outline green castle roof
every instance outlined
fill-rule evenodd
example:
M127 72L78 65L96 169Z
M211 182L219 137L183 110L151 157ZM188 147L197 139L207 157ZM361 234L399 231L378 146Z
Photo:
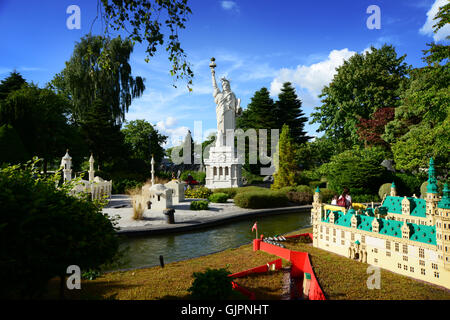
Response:
M443 196L441 200L440 200L438 204L438 208L449 209L450 209L450 190L447 183L445 183L443 191Z
M399 196L387 196L381 206L381 208L386 208L387 212L397 214L402 214L402 202L404 198ZM410 203L410 209L411 207L410 214L411 216L422 217L426 217L426 200L413 197L407 197Z
M391 188L396 188L394 181L393 183L392 181Z
M438 190L437 181L435 177L435 173L434 162L433 158L430 158L428 176L428 178L427 183L428 181L427 189L427 193L438 193Z
M401 229L404 223L399 221L383 219L384 218L376 218L369 214L374 214L372 210L366 209L368 210L363 210L363 214L356 215L357 221L357 225L356 229L362 231L373 232L372 227L372 223L374 219L377 219L379 226L379 234L398 238L402 238L402 233ZM435 226L428 226L408 223L408 225L412 231L410 234L410 240L433 245L436 245L436 230ZM355 210L351 209L345 214L341 211L333 211L335 215L335 222L334 224L346 227L351 227L351 219L355 214ZM332 210L326 210L326 217L322 221L330 224L329 218Z
M315 192L320 193L320 190L318 185L315 191Z

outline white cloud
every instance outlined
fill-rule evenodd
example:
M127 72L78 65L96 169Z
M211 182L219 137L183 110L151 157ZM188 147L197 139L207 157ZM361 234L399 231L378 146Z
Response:
M238 7L237 8L237 3L233 1L221 1L221 5L223 9L228 10L237 9Z
M277 95L280 91L284 82L290 82L302 89L306 89L311 95L316 96L320 93L324 86L328 84L332 79L336 72L337 67L343 64L344 60L346 60L356 53L345 48L341 50L332 50L326 59L317 63L308 66L304 65L299 65L294 69L284 68L278 71L278 74L271 84L271 93L273 96Z
M183 142L189 128L185 126L183 126L172 128L172 126L176 124L177 120L173 117L169 116L164 120L162 120L156 123L156 128L159 132L168 136L167 142L162 147L168 147L178 145Z
M435 41L438 41L446 39L446 37L450 35L450 24L447 24L443 27L434 35L433 26L438 22L434 19L440 7L444 6L449 0L436 0L432 6L427 13L427 19L425 23L419 31L419 33L425 35L432 36Z

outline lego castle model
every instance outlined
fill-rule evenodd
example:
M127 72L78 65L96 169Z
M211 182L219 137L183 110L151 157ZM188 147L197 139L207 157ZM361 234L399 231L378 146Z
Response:
M450 191L447 184L445 184L442 198L439 197L433 159L430 159L428 175L427 193L425 199L398 196L393 182L389 196L385 196L380 207L361 210L347 209L341 207L326 205L321 202L320 191L317 187L314 195L312 213L313 231L313 246L400 274L435 284L450 289Z

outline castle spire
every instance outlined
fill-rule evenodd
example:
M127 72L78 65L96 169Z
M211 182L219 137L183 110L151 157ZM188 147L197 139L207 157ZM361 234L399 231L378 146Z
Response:
M427 193L438 193L438 189L437 182L435 175L434 161L433 158L430 158L429 164L428 177L427 183L428 181L427 189Z

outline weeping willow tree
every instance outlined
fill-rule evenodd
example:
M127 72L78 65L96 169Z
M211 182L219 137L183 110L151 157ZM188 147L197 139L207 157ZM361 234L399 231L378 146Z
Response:
M50 85L55 90L66 95L72 102L72 117L75 122L82 122L93 106L95 100L101 100L116 124L120 124L125 120L125 116L133 99L141 96L145 89L144 78L137 76L133 78L131 67L129 63L130 55L133 50L133 42L128 38L123 39L119 37L112 39L101 36L86 35L75 46L74 51L64 70L55 76Z

